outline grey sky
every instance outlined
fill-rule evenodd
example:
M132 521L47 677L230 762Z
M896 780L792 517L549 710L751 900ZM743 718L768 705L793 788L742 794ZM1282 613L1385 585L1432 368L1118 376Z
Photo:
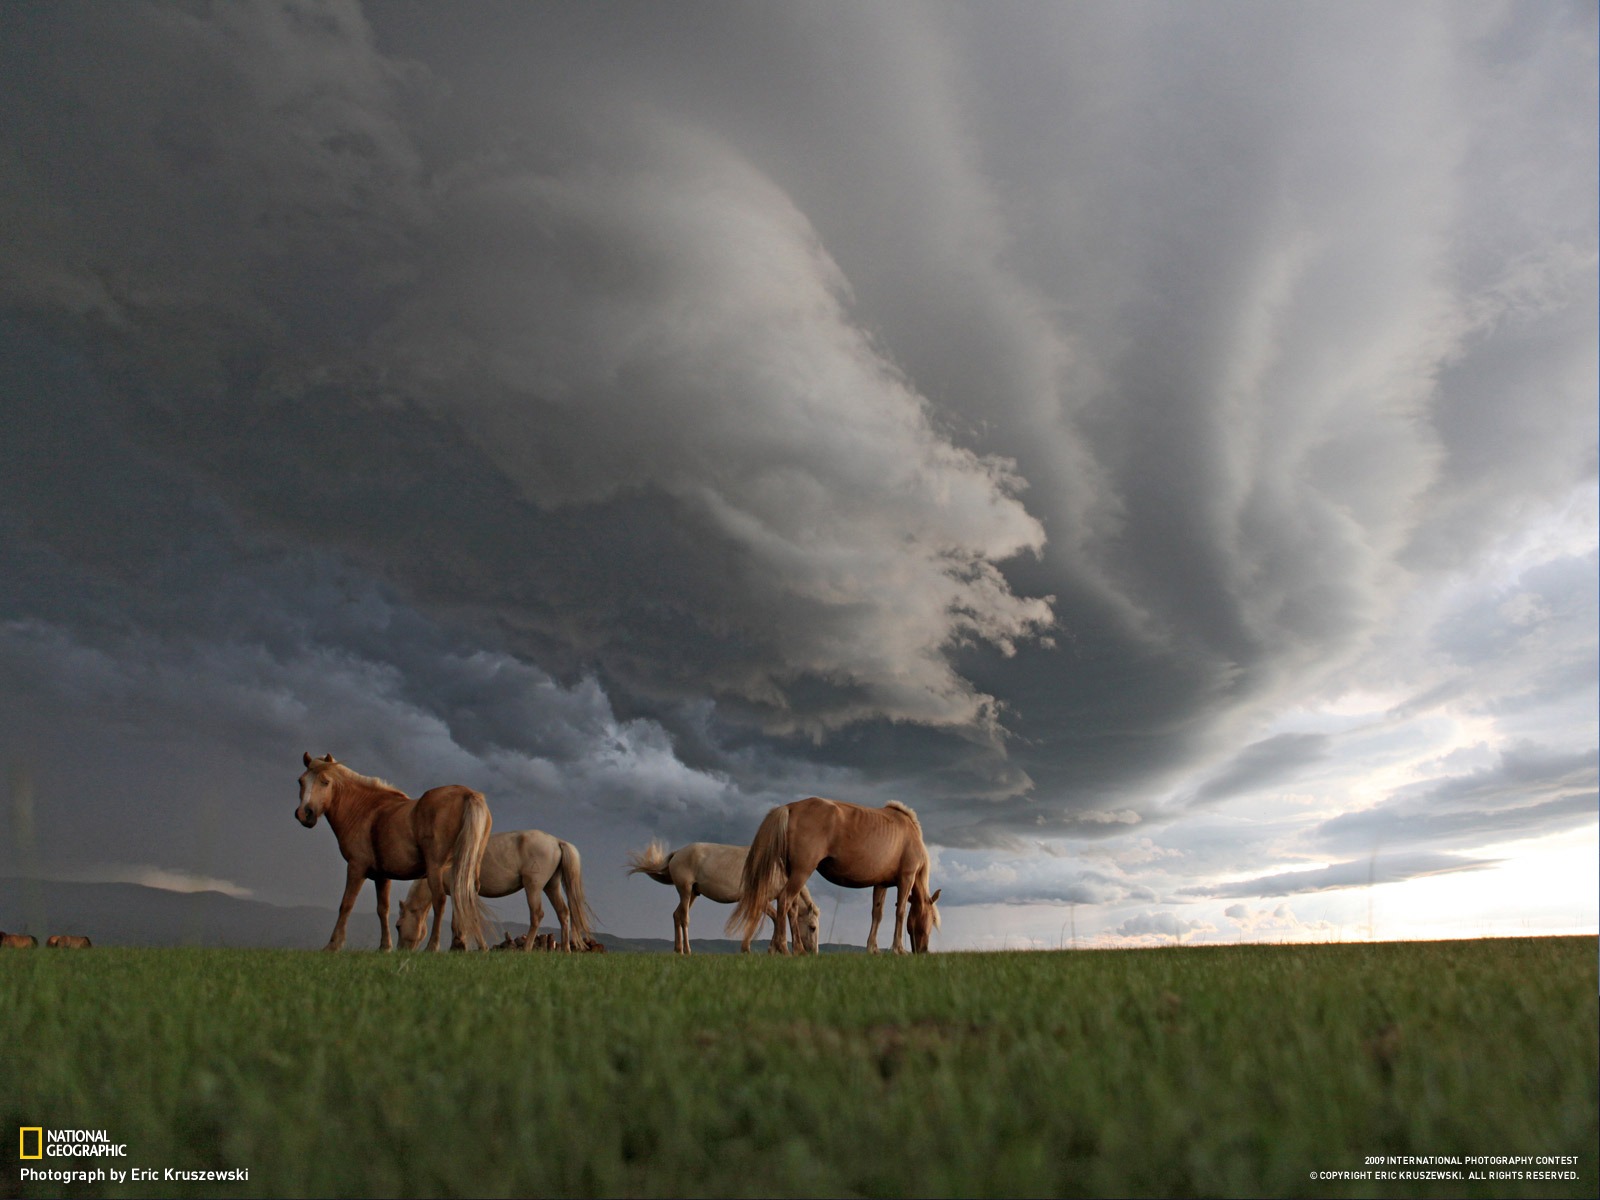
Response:
M192 871L276 900L333 901L336 851L288 821L300 752L328 753L415 792L447 780L484 789L502 829L538 825L583 847L597 907L620 933L664 926L664 899L621 875L624 850L647 839L742 841L770 805L810 794L917 807L963 907L1104 904L1106 930L1179 933L1224 927L1220 911L1157 914L1114 907L1274 894L1284 870L1393 859L1394 880L1503 856L1484 847L1593 826L1596 749L1596 30L1593 4L1101 5L9 5L0 11L0 375L7 415L0 455L0 755L39 797L35 869Z

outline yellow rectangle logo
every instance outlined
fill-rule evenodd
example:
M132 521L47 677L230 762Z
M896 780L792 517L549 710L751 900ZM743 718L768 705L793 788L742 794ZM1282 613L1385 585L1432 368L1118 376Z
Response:
M42 1127L19 1127L19 1159L42 1159ZM27 1150L27 1136L31 1131L35 1136L35 1150L31 1155Z

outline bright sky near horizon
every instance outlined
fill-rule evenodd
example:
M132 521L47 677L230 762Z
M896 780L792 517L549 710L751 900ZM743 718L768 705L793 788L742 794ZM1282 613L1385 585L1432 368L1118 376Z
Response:
M770 806L809 795L914 806L932 842L944 924L936 949L1597 932L1598 435L1597 18L1594 3L971 4L65 4L0 6L0 754L14 818L0 873L215 888L278 903L336 904L343 870L331 835L293 822L302 751L326 753L412 793L458 781L488 794L498 830L539 827L578 843L604 930L667 937L671 893L623 870L645 841L746 841ZM821 886L825 937L860 942L868 898ZM702 905L693 932L718 937L726 910Z

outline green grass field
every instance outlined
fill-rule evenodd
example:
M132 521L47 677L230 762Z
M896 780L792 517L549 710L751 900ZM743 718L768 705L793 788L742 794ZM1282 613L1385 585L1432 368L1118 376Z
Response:
M1581 1196L1597 1185L1597 945L1594 937L1387 944L825 958L326 954L287 951L112 950L0 953L0 1193L16 1195L183 1193L174 1183L73 1186L22 1181L20 1167L99 1167L85 1159L19 1163L17 1127L104 1129L130 1152L116 1167L249 1168L249 1182L190 1186L203 1195L1282 1195ZM1311 1172L1367 1169L1369 1155L1577 1155L1578 1181L1313 1181Z

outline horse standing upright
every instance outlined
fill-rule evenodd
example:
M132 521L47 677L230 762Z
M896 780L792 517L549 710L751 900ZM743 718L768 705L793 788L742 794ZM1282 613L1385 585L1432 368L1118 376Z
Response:
M926 952L940 920L936 904L941 891L928 892L929 859L918 819L910 808L896 800L879 809L814 797L773 808L764 819L752 843L743 868L738 906L726 925L729 933L749 937L758 926L766 906L773 902L780 917L789 911L813 870L840 887L874 887L873 950L884 888L897 888L896 920L893 951L904 954L903 932L909 932L912 953ZM787 953L784 923L780 920L774 932L772 952Z
M654 840L644 852L631 852L629 874L643 873L655 881L675 887L681 899L674 911L674 953L690 955L689 912L695 898L702 895L716 902L730 904L739 901L741 874L750 847L715 843L692 843L668 853L663 843ZM818 953L820 912L808 889L800 888L798 908L789 915L795 941L804 953ZM742 937L742 952L748 952L755 930L754 926ZM764 914L776 921L775 908Z
M489 838L481 864L478 895L497 899L524 890L529 908L530 924L527 940L515 948L531 950L544 915L540 892L549 897L561 928L561 949L580 950L589 938L593 916L584 894L580 854L572 844L536 829L498 833ZM417 879L402 902L397 928L400 946L415 950L423 933L423 912L433 900L432 887L426 879ZM446 889L453 888L453 869L448 867L443 875Z
M391 880L427 879L432 890L434 914L429 950L438 949L445 892L443 881L444 868L452 865L462 886L452 901L452 932L486 950L478 894L480 866L493 822L483 794L459 785L438 786L413 799L381 780L358 774L329 755L317 760L304 753L305 772L299 778L300 798L295 817L309 829L325 814L347 864L347 877L335 928L325 949L336 952L344 943L349 913L365 879L375 881L382 950L391 949L389 910Z

